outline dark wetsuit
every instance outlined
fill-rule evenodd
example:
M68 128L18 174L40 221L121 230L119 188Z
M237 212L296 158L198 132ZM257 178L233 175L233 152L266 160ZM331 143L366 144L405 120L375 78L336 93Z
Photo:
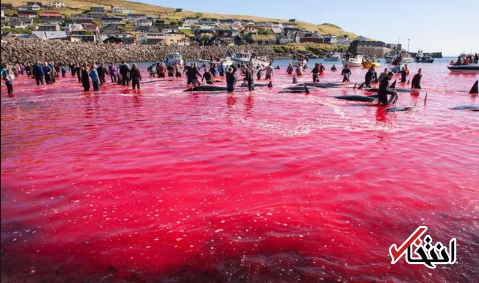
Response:
M392 94L393 92L389 90L389 85L390 79L387 77L380 81L378 96L378 99L381 104L386 105L388 104L388 94Z
M135 90L137 87L138 91L140 89L141 73L139 69L137 68L132 68L130 72L130 76L132 83L133 90Z
M249 68L246 70L245 79L246 80L248 85L248 89L249 91L253 91L254 89L254 77L253 70L250 68Z
M205 72L203 76L202 82L204 80L206 80L206 83L211 85L212 83L213 85L213 80L212 82L213 76L210 74L212 73L206 72Z
M365 76L365 86L369 88L371 87L371 84L373 80L374 74L374 72L368 71Z
M316 68L313 68L312 73L313 77L313 81L314 83L319 82L319 75L320 71L318 67L314 67Z
M202 77L201 73L199 71L196 67L190 67L188 71L187 70L188 81L192 83L190 84L193 84L193 86L200 85L200 83L197 76Z
M417 74L413 77L412 84L413 85L411 85L413 89L421 89L421 83L420 85L422 76L421 74Z
M407 71L403 68L401 72L401 82L404 83L407 81Z
M119 72L121 75L121 84L124 86L129 86L130 78L130 71L131 71L128 65L126 64L124 64L120 66Z
M349 76L350 78L351 73L350 69L343 69L342 72L343 78L343 82L348 82L350 81Z
M107 71L105 67L100 66L100 67L97 68L98 75L99 77L100 85L106 84L105 83L105 78Z
M82 84L84 88L85 91L89 91L91 86L90 84L90 80L88 72L86 69L82 68L81 72L81 76Z

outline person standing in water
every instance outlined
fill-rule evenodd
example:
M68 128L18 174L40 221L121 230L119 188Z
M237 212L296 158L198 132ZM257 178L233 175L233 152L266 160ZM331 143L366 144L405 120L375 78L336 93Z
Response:
M249 92L254 91L254 73L253 69L249 66L246 67L246 68L244 80L246 81L248 85L248 90L251 91Z
M302 76L303 74L303 72L304 68L302 63L300 63L296 69L296 75L298 76Z
M101 63L101 64L97 69L98 74L99 78L100 85L102 85L106 83L106 82L105 78L108 73L107 69L105 67L104 63Z
M345 82L349 82L350 80L351 70L350 70L348 65L345 65L343 69L341 74L343 77L343 83Z
M44 85L44 70L40 63L41 62L37 62L37 64L33 66L33 75L35 78L37 85Z
M110 63L109 69L109 73L110 77L112 83L116 83L118 79L117 77L118 75L118 71L114 63Z
M137 87L137 89L140 90L140 81L142 80L141 73L141 72L137 66L137 64L133 64L130 73L130 77L132 81L132 86L134 91Z
M315 67L312 69L311 73L313 77L313 83L315 83L320 82L319 77L320 70L318 69L320 68L319 63L315 63Z
M403 67L401 71L401 83L406 83L407 79L407 71L405 67Z
M393 73L391 72L389 72L387 76L380 82L378 94L378 104L383 105L388 105L389 103L387 95L391 95L395 93L389 90L389 85L390 81L393 77Z
M100 91L100 85L97 67L96 64L93 64L93 66L90 71L90 75L91 81L93 85L93 91Z
M192 63L191 68L187 71L188 80L193 86L194 87L201 84L198 78L198 77L202 78L202 76L197 67L197 65L196 63Z
M411 83L411 88L414 89L421 89L422 70L423 69L419 69L417 74L413 77L413 79Z
M274 76L274 70L271 64L269 64L265 69L266 74L265 76L265 80L269 80L271 81L272 79L273 74Z
M48 64L49 63L45 62L43 68L45 76L45 83L48 85L53 83L52 80L52 70Z
M81 80L84 90L85 91L89 91L91 86L90 83L89 74L89 70L88 63L84 63L83 67L81 70Z
M385 68L383 73L381 73L378 79L379 82L383 81L382 80L388 76L388 70L389 69Z
M230 92L234 92L235 88L236 79L235 75L236 69L233 64L231 67L229 67L226 73L227 91Z
M129 86L129 81L130 69L129 65L124 62L126 61L122 61L122 64L119 71L121 75L121 84L124 86Z
M289 63L289 64L287 68L286 73L290 75L293 74L294 70L292 63Z
M15 76L11 68L7 68L9 69L6 69L5 78L5 82L7 89L8 95L12 95L13 93L13 82L15 78ZM2 71L2 80L3 78L3 69Z

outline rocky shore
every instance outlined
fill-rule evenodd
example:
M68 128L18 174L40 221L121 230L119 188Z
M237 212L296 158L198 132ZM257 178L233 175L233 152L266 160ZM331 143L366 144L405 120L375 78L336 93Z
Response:
M273 46L261 45L231 46L224 46L220 47L214 46L174 46L152 45L139 45L135 44L129 45L86 43L80 43L64 41L33 39L25 39L11 37L2 39L1 44L1 63L22 63L51 60L65 64L71 62L118 62L124 60L130 62L155 62L164 59L171 53L178 53L182 54L185 60L209 59L212 56L222 58L226 55L228 51L238 51L242 50L255 53L259 56L266 56L270 58L291 58L292 54L288 53L279 53ZM314 57L319 55L315 52L294 52Z

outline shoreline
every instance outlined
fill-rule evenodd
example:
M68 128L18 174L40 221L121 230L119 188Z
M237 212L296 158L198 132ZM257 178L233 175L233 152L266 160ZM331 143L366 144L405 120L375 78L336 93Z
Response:
M152 45L140 45L134 44L128 45L85 43L62 41L34 39L24 39L11 37L2 39L1 48L1 63L32 63L38 61L52 61L67 64L71 62L119 62L123 61L134 62L154 62L161 61L171 53L180 53L185 61L192 61L201 58L208 58L213 57L224 58L227 52L232 52L243 51L250 52L262 57L267 57L271 59L291 59L293 55L303 55L313 59L323 57L336 47L333 45L319 46L313 50L308 50L306 47L299 50L294 46L287 49L283 48L279 52L275 45L255 45L233 46L174 46Z

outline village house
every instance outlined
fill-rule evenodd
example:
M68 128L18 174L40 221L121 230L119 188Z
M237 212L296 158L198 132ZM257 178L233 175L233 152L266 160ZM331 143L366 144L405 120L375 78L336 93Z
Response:
M67 40L68 36L67 36L65 31L33 31L31 36L35 36L37 38L45 40Z
M323 37L317 32L312 32L306 31L304 32L300 32L299 35L300 39L300 43L322 43L323 41Z
M43 23L46 24L57 24L61 26L63 25L65 21L64 22L64 18L60 17L55 17L57 18L49 18L43 19Z
M100 35L100 41L102 42L109 38L110 37L114 37L122 40L123 43L133 41L133 36L131 33L123 32L119 30L109 30L107 31L103 31Z
M234 39L233 32L229 29L218 29L215 31L216 33L210 40L209 46L210 45L219 46L223 46L234 45L234 42L233 37Z
M193 25L197 25L199 21L197 18L189 17L182 19L183 25L183 27L188 28L192 27Z
M142 32L141 34L137 35L137 39L138 43L145 45L149 45L164 44L164 34L160 32L156 31L150 31L146 32Z
M61 11L57 10L43 10L39 15L39 16L41 19L50 18L55 18L62 17Z
M4 21L5 19L5 15L4 10L1 10L1 20Z
M97 42L97 34L93 33L92 35L88 30L75 30L69 35L70 39L77 39L71 41L86 42Z
M255 22L251 20L247 20L243 19L242 21L241 19L241 26L245 27L246 26L255 25Z
M29 10L24 10L20 11L20 9L17 13L19 18L37 18L38 16L37 11Z
M246 39L247 39L248 43L252 44L263 45L276 44L277 40L275 36L273 35L259 35L251 34L253 35L248 35Z
M370 56L379 57L384 57L390 50L391 49L387 48L385 43L381 41L356 41L356 45L357 47L356 52Z
M25 28L29 26L33 25L33 19L27 18L26 18L13 17L9 19L9 26L13 28Z
M72 31L81 30L85 29L84 28L82 24L67 24L64 29L64 30L68 36L69 35L70 35Z
M2 12L4 10L13 10L13 5L10 3L1 3L1 8Z
M119 24L123 24L123 20L121 18L113 17L104 17L102 18L101 19L101 23L103 26Z
M25 5L29 6L33 6L35 5L40 7L41 10L43 7L43 3L41 2L27 2L27 4Z
M332 44L336 44L338 41L337 37L333 35L325 35L323 38L323 42L326 43Z
M51 2L47 3L46 7L53 8L63 8L67 7L66 4L62 3L63 2L53 1L55 2Z
M18 12L23 11L32 11L37 12L41 10L42 8L41 6L37 4L35 4L31 5L21 6L17 7L17 10Z
M149 19L140 19L136 21L135 24L136 27L148 27L153 26L153 21Z
M133 12L133 10L125 8L122 6L116 5L112 5L111 12L114 14L132 14Z
M190 43L188 38L186 38L185 34L180 32L170 32L164 34L164 45L166 46L175 45L186 46Z
M60 31L60 25L56 24L41 24L37 25L37 31Z
M300 42L300 38L299 34L300 30L297 28L284 28L283 31L283 36L280 38L279 43L280 44L294 43L298 43Z
M131 21L135 22L136 21L142 19L147 19L146 15L144 14L129 14L128 16L128 20Z
M135 30L137 32L143 33L146 32L158 32L158 28L155 26L139 26L141 27L136 27Z
M198 24L203 25L210 25L217 26L219 23L218 19L214 18L203 18L199 20Z
M73 23L80 24L93 23L93 18L91 17L86 16L82 15L74 15L76 16L72 16L71 19Z

